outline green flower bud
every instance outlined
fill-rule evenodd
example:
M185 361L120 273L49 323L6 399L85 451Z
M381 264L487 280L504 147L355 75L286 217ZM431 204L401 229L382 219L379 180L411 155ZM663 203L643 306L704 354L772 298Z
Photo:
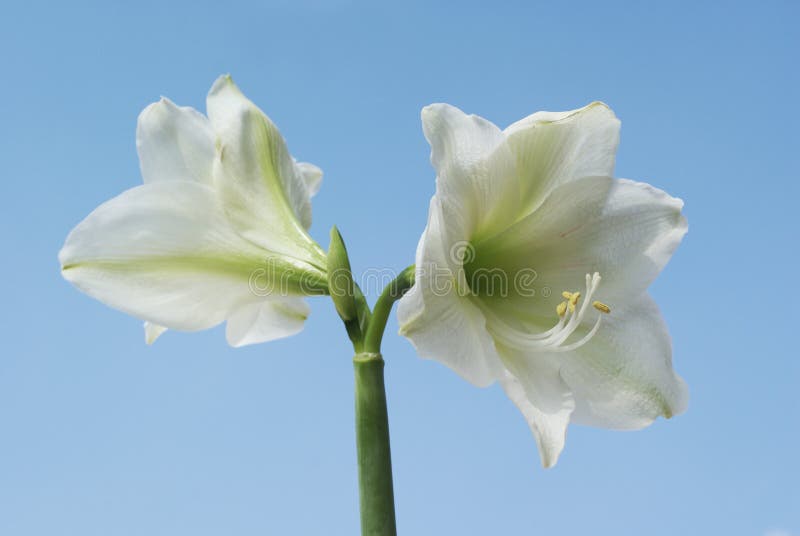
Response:
M336 226L331 229L328 257L328 287L337 312L344 322L348 322L357 318L357 310L355 298L355 285L353 281L349 259L344 242Z

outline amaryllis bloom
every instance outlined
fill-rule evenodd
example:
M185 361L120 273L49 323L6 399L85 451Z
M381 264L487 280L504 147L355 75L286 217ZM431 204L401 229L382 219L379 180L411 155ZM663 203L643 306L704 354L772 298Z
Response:
M323 173L315 166L294 161L274 123L243 95L228 75L216 80L207 97L208 118L189 107L179 107L165 99L146 107L138 119L137 144L144 184L127 191L98 207L70 233L59 255L63 276L84 292L106 304L146 321L146 341L151 342L167 328L189 331L202 330L227 321L226 340L234 346L256 343L290 335L300 331L310 311L302 296L327 292L326 254L307 232L311 222L310 198L317 192Z
M488 121L445 104L434 104L422 110L423 131L432 148L431 160L437 174L435 194L430 204L429 220L416 252L416 285L399 303L400 332L411 340L422 357L438 360L478 387L498 382L524 415L536 439L544 467L553 466L562 451L569 422L615 429L639 429L660 416L670 417L685 410L688 396L684 382L672 369L670 336L659 311L646 289L668 261L687 230L681 201L647 184L612 178L620 124L610 108L595 102L575 112L538 112L502 130Z

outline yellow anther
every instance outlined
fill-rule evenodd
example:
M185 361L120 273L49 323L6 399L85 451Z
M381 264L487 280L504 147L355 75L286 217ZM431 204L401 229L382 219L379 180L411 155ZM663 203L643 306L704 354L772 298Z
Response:
M572 297L572 293L571 293L567 291L563 291L562 293L562 297L566 300L570 300Z
M559 303L559 304L556 309L556 311L559 317L563 317L565 315L567 307L567 301Z
M598 301L594 301L592 304L594 308L601 312L605 313L607 314L611 312L611 310L609 306L603 303Z
M569 302L573 309L578 302L578 301L581 296L581 292L576 292L572 294L573 295L569 298Z
M574 313L576 308L575 304L574 304L570 301L568 305L569 307L569 311L572 313Z

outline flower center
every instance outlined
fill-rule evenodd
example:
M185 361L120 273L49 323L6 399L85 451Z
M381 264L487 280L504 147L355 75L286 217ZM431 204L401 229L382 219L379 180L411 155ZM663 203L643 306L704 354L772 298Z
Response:
M586 283L585 296L582 301L581 292L573 292L565 291L561 293L565 300L556 307L556 312L559 318L556 324L549 330L539 333L526 333L512 327L491 312L492 321L487 324L489 331L501 338L503 343L522 350L531 350L553 352L563 352L575 350L588 342L599 330L603 314L610 314L610 307L602 302L591 300L598 287L601 280L600 274L596 272L592 275L586 274ZM593 327L579 340L566 344L568 340L581 324L589 311L589 303L599 313Z

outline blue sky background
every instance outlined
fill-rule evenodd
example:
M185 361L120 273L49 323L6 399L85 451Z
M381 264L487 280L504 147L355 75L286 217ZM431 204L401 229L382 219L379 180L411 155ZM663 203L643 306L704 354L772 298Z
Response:
M2 159L2 356L0 360L0 534L19 536L356 534L358 523L352 405L351 348L330 303L320 298L302 335L237 351L226 347L223 328L195 334L168 333L152 347L144 346L140 323L81 294L60 278L56 255L68 231L97 205L140 182L133 132L138 111L161 95L203 110L205 93L219 73L228 73L279 125L296 157L321 165L327 175L314 205L313 235L327 248L327 231L335 222L346 238L355 270L410 265L435 184L418 112L428 102L447 101L504 126L539 109L566 110L599 98L612 106L624 124L616 175L650 182L685 200L690 232L653 291L672 330L676 367L692 388L689 412L635 434L573 427L558 467L543 471L526 423L498 387L477 390L437 363L420 360L390 320L385 349L399 529L402 534L800 535L800 424L797 289L800 114L797 102L800 10L795 2L580 3L568 2L375 3L288 1L276 3L190 2L6 2L0 22L0 155Z

